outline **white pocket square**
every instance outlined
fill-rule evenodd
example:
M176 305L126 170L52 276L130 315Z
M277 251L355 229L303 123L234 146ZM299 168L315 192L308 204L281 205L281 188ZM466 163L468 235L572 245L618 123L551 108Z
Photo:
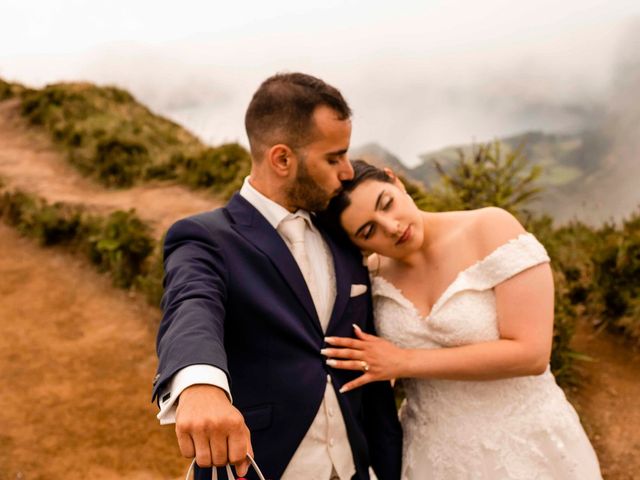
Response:
M367 286L363 284L352 284L351 286L350 297L353 297L358 296L364 294L367 290Z

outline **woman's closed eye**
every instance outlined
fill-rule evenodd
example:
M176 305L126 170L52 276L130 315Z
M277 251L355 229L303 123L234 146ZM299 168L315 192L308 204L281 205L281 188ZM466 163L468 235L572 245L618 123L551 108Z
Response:
M361 233L364 239L367 240L371 238L375 234L376 230L376 225L374 222L370 222L361 229ZM387 198L383 200L384 202L379 208L380 210L385 211L389 211L393 205L394 199L392 196L388 196Z
M364 239L369 239L375 232L375 224L371 223L365 228L365 229L363 232Z

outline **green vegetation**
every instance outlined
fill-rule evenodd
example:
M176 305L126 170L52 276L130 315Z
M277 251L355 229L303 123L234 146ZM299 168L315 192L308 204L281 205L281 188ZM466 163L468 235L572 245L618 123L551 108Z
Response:
M151 256L156 246L156 241L150 236L151 229L136 216L134 211L116 211L107 216L102 217L86 212L82 206L59 203L50 204L43 199L18 191L4 191L0 197L0 215L6 223L15 227L24 235L36 239L42 246L62 245L75 252L82 253L101 271L108 272L117 287L128 288L135 284L144 285L143 292L151 292L155 287L154 282L161 285L161 278L154 260Z
M21 114L33 125L41 126L50 133L55 143L65 150L69 161L81 172L108 187L129 187L137 183L154 179L177 181L193 188L207 188L218 194L229 196L240 184L250 167L250 155L238 143L209 148L180 126L153 113L136 101L130 93L115 87L100 87L86 83L63 83L50 85L40 90L19 89L0 81L0 95L21 95Z
M530 166L522 152L522 147L515 150L509 150L505 154L499 141L476 147L468 157L463 150L459 150L457 161L446 170L435 160L435 165L440 175L440 184L434 190L434 194L443 197L452 209L470 209L491 206L501 207L515 214L542 189L533 184L542 172L540 166Z
M0 78L0 101L8 99L21 95L25 91L24 87L16 83L6 82Z
M598 247L593 253L594 275L594 282L593 297L591 303L591 314L600 323L615 332L624 334L640 346L640 210L622 222L621 226L606 225L597 232L599 240Z

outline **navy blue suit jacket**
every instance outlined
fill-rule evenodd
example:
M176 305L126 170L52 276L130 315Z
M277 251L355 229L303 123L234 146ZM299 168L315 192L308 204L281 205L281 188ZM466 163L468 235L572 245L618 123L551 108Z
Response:
M236 193L225 207L178 221L168 231L165 242L165 291L162 302L163 314L157 341L159 365L153 392L154 400L163 385L179 370L193 364L211 364L227 373L235 406L240 410L250 431L257 462L267 479L279 479L316 415L322 400L329 374L336 390L361 373L329 368L320 354L324 335L312 299L296 262L279 234L251 204ZM377 382L338 396L357 471L353 479L369 479L368 468L371 464L380 480L396 480L400 478L401 444L402 436L396 413L392 390L388 382ZM350 297L351 284L369 284L368 274L356 249L324 236L334 258L337 292L334 309L326 332L327 336L353 336L352 323L373 332L371 293ZM197 469L197 479L210 478L210 469ZM221 470L218 478L227 478Z

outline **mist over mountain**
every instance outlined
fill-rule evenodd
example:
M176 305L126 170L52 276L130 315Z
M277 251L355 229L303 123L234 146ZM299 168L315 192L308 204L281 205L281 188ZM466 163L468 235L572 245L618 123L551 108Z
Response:
M544 188L543 194L531 204L535 210L551 214L558 222L565 222L574 218L593 224L620 219L640 206L640 53L640 20L631 24L619 45L608 91L599 98L588 95L567 96L571 101L561 102L562 94L553 102L550 97L535 87L535 82L523 81L521 88L507 81L495 87L504 89L504 100L498 108L512 109L512 113L530 119L539 116L553 116L561 125L563 116L575 126L572 130L563 128L527 131L498 138L508 150L523 146L523 153L531 163L544 167L540 183ZM433 162L437 160L445 169L457 159L461 150L467 156L473 151L474 143L467 143L448 147L420 155L421 162L411 169L398 157L378 144L368 144L353 152L384 163L395 169L404 171L408 177L429 186L440 178ZM521 102L513 101L517 87L521 89Z

